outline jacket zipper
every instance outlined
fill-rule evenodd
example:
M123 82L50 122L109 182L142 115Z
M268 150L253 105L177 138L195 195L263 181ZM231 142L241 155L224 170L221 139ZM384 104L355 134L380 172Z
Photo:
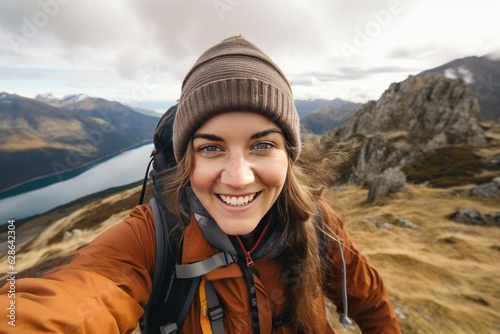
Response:
M236 238L237 240L239 245L243 251L245 258L247 267L249 267L249 268L254 266L254 262L251 256L252 253L256 250L263 238L269 226L269 224L267 224L263 229L258 238L256 242L250 251L247 251L241 239L237 234Z

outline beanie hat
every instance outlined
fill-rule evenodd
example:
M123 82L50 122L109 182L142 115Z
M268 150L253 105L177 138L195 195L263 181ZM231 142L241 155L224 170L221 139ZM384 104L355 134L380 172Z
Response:
M275 63L257 47L240 36L234 36L226 39L205 51L199 58L188 73L183 81L181 94L173 127L173 142L175 158L178 162L184 155L191 137L200 126L211 117L229 111L251 111L259 113L269 118L280 127L291 149L289 153L292 160L296 160L300 153L301 146L299 117L295 107L291 88L285 76Z

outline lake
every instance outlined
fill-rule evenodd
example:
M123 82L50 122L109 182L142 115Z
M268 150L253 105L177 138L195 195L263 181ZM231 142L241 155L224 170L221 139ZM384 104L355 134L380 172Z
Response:
M65 204L82 197L104 190L114 187L123 186L143 179L150 159L150 155L153 149L153 144L152 143L128 150L99 163L95 164L90 168L84 167L83 172L72 178L58 182L53 183L44 187L0 200L0 225L6 224L9 219L18 220L48 211L58 206Z

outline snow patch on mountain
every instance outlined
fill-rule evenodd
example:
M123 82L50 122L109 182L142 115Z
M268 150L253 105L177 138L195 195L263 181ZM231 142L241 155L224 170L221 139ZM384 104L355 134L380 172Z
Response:
M68 95L64 96L61 100L61 103L74 103L83 101L90 98L88 95L84 94L76 94L72 95Z

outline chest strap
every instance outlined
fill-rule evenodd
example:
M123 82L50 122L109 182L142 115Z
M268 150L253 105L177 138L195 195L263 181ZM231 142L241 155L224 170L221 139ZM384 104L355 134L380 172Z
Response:
M202 276L210 272L215 269L222 267L226 267L231 264L237 262L238 258L236 255L233 255L226 252L220 252L202 261L192 263L188 264L176 264L176 274L178 278L190 278Z

